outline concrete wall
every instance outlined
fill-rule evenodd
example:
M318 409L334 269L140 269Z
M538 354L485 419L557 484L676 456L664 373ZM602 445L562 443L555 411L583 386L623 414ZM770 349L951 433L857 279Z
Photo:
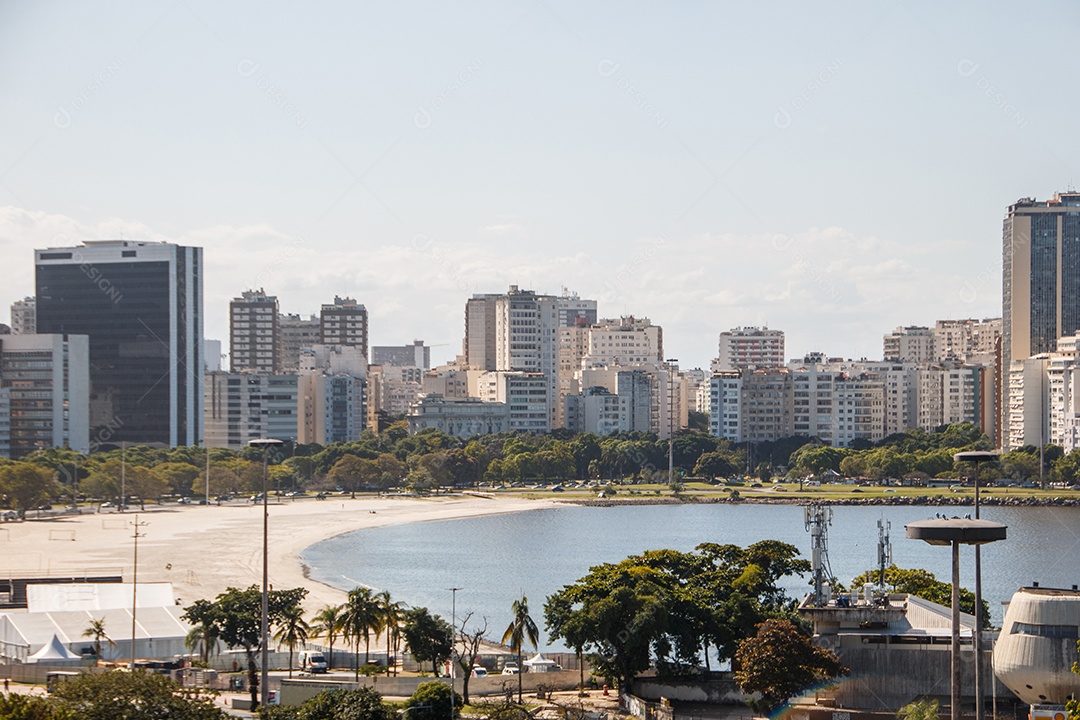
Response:
M297 705L325 690L332 689L354 689L360 687L371 687L384 696L401 697L411 696L420 684L434 680L449 684L449 678L372 676L360 678L359 683L349 679L337 680L323 677L318 679L305 678L281 681L281 704ZM579 675L575 670L547 673L526 673L520 676L524 692L535 693L539 685L559 690L570 690L577 687ZM508 687L516 692L519 680L516 676L495 675L482 678L471 678L469 684L470 695L483 696L503 694ZM461 677L454 680L454 688L460 693L464 690Z
M635 695L645 700L656 702L663 698L674 701L720 704L745 704L749 697L742 692L728 673L725 677L715 677L705 680L687 678L664 680L656 678L637 679L634 683Z

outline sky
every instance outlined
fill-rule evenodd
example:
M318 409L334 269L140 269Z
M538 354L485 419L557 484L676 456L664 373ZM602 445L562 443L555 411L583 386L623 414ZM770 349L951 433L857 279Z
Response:
M1080 182L1080 145L1071 140L1080 106L1068 69L1080 16L1075 3L931 2L770 3L490 2L59 2L0 2L0 322L12 301L34 293L33 249L107 238L174 242L205 247L205 335L228 343L228 300L259 286L279 298L282 312L310 314L337 295L354 297L369 309L371 345L427 341L438 364L460 353L465 300L474 293L505 291L510 284L556 295L567 290L598 301L601 317L646 316L664 328L665 354L685 367L708 367L721 330L763 324L785 331L789 358L820 350L831 356L881 358L883 335L899 325L932 325L936 319L1001 316L1001 224L1008 205L1023 197L1047 198Z

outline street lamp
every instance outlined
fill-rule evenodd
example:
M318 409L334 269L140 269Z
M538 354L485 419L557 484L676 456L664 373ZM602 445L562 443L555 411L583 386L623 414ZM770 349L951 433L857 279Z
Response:
M450 676L451 681L450 685L451 689L450 697L451 703L451 716L450 720L454 720L455 714L455 686L454 682L455 676L455 659L454 657L456 649L456 592L462 589L461 587L453 587L449 589L452 593L452 644L451 653Z
M982 680L982 639L981 635L982 621L981 562L981 549L979 545L975 545L975 622L976 628L973 647L974 653L974 676L976 707L975 706L976 720L982 720L984 710ZM975 494L974 499L974 516L976 520L980 519L980 503L979 464L985 462L996 462L1000 459L997 453L985 451L968 451L953 454L954 462L970 462L975 464L974 483Z
M951 720L961 720L960 609L960 591L959 548L962 543L977 546L986 543L1006 539L1007 526L986 520L961 518L938 518L911 523L905 526L907 538L923 540L929 544L951 546L952 552L951 623ZM979 612L977 607L974 637L977 638L981 631L978 625Z
M261 438L248 441L249 447L263 448L263 489L262 493L263 511L263 565L261 611L261 699L260 704L266 705L269 699L268 682L268 544L268 452L271 447L278 447L284 444L281 440L270 438Z

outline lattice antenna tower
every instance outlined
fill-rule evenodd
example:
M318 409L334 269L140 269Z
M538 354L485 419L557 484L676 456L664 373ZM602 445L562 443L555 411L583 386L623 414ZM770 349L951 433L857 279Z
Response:
M829 561L827 548L828 538L828 526L832 524L833 512L832 508L816 504L804 507L804 521L806 530L811 533L812 544L811 562L812 566L813 601L814 607L824 607L827 603L827 599L824 594L824 583L832 581L833 575Z
M884 522L879 518L877 525L879 534L878 543L879 588L883 595L885 591L885 572L887 567L891 566L892 562L892 547L890 537L891 525L891 521Z

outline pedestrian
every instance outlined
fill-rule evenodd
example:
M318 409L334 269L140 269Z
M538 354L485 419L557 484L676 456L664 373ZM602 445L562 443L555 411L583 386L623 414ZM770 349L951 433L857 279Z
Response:
M9 692L10 684L10 679L5 677L4 682L4 691L5 695L10 693Z

